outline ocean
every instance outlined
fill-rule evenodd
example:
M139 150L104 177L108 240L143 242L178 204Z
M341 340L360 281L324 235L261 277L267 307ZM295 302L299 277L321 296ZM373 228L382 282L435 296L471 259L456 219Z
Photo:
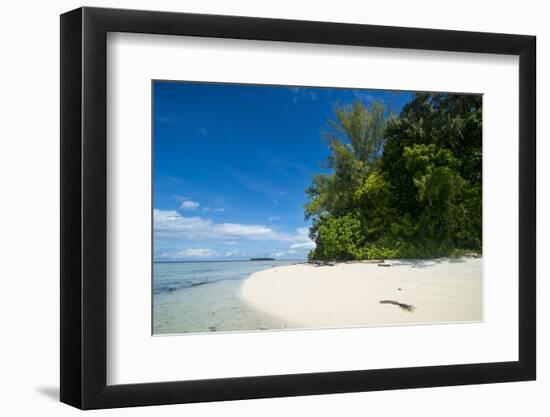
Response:
M244 282L252 273L278 266L289 265L302 262L298 260L278 261L232 261L210 262L158 262L153 264L153 335L207 332L247 331L255 330L282 329L289 327L287 323L258 311L243 300L239 293Z

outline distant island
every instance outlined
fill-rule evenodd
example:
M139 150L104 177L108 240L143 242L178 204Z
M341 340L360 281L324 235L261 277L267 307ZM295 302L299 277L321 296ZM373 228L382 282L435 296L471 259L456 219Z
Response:
M275 259L276 258L265 257L261 257L259 258L250 258L250 261L274 261Z

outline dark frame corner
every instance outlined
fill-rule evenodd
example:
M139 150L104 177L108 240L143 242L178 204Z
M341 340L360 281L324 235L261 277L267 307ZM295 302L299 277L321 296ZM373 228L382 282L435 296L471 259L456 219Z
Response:
M532 36L300 21L162 12L93 8L85 7L61 15L61 310L61 401L81 409L89 409L335 393L534 380L536 375L536 38ZM286 375L107 386L106 381L106 327L107 323L106 306L106 197L107 178L106 169L106 37L110 31L140 33L280 41L518 55L520 64L519 86L519 290L519 361L508 362Z

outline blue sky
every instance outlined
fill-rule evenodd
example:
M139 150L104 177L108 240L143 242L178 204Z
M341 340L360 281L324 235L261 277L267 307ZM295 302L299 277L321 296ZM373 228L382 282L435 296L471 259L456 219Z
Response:
M312 174L325 171L320 167L328 155L328 148L321 138L321 131L326 128L336 103L345 104L360 100L366 103L382 99L395 114L411 99L412 93L374 90L270 86L153 81L153 116L154 176L153 181L154 257L155 261L192 260L233 260L264 256L285 259L303 259L314 245L307 236L308 222L304 221L303 207L306 200L304 190L310 185Z

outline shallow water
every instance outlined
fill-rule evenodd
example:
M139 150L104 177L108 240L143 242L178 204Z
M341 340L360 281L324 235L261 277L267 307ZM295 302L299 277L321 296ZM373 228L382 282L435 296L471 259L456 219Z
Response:
M252 273L278 266L294 264L300 261L246 261L210 262L155 263L153 267L153 334L171 334L204 332L282 329L289 327L287 323L258 311L243 300L239 293L244 282Z

